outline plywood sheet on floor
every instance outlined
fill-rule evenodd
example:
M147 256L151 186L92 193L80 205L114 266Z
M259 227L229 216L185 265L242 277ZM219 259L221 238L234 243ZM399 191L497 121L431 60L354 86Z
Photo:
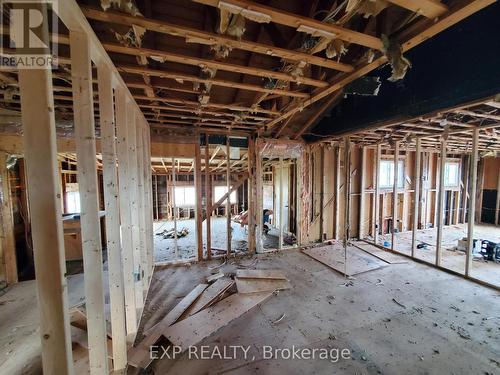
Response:
M264 293L242 294L234 294L228 297L214 305L190 317L171 326L162 333L169 341L185 350L189 347L197 344L223 327L227 325L270 297L273 293L265 292Z
M303 249L302 252L329 267L339 272L348 276L351 276L383 267L387 265L385 262L352 246L348 246L346 258L345 257L343 248L337 245L329 245L313 248Z
M241 269L236 271L236 277L243 279L256 279L254 278L261 279L282 280L286 280L286 276L282 270L273 270L253 269L255 270L249 269Z
M270 279L244 279L236 278L236 284L238 292L244 294L250 293L269 292L273 292L277 290L283 290L290 289L291 286L288 280Z
M403 257L393 253L381 249L373 245L371 245L363 241L357 241L352 243L355 247L359 248L364 251L390 264L399 264L406 263L409 261Z

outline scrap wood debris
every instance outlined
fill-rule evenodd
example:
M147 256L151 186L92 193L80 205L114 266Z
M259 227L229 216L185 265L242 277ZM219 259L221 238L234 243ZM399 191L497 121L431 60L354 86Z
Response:
M142 17L142 15L137 6L134 0L100 0L100 3L103 10L106 11L111 8L127 13L133 16L137 16Z
M157 323L146 331L144 338L128 351L129 365L140 368L147 368L152 362L149 352L149 347L157 343L163 337L168 339L170 343L181 346L184 351L188 346L197 344L231 322L266 300L281 289L287 289L291 287L283 271L279 270L253 270L245 269L236 271L236 274L226 273L217 273L211 276L217 278L211 285L205 284L199 284L189 293ZM274 320L271 324L279 324L287 315L283 313L278 319ZM246 282L244 289L237 285L238 281ZM222 264L208 269L212 270L216 269L226 264L225 260ZM236 282L237 288L233 288Z
M176 233L174 228L172 228L168 230L166 228L165 230L161 232L156 234L156 235L163 236L164 239L171 239L175 238L175 233ZM189 229L185 227L178 231L177 232L177 238L181 238L187 236L189 233Z

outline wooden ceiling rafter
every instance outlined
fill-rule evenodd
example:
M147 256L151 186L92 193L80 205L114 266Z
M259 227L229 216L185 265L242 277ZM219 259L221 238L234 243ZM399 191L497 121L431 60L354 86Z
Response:
M81 8L86 17L90 19L103 22L114 23L131 27L134 23L147 29L147 30L170 35L185 38L187 43L193 43L209 45L222 44L232 48L253 52L269 56L273 56L292 61L300 62L300 61L330 69L349 72L353 70L353 67L346 64L342 64L330 59L311 55L298 51L290 50L283 48L242 40L219 34L212 33L153 19L135 17L120 13L107 11L107 12L86 6L82 6Z

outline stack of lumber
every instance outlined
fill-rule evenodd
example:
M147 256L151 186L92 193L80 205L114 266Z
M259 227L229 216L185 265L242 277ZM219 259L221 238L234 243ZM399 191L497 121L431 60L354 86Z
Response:
M167 314L156 324L143 333L145 338L128 351L128 364L138 368L146 368L151 364L150 347L166 339L170 345L178 346L184 351L212 335L270 297L275 290L289 289L290 285L283 272L279 270L237 270L234 280L226 275L218 273L207 278L207 283L199 284L189 293Z

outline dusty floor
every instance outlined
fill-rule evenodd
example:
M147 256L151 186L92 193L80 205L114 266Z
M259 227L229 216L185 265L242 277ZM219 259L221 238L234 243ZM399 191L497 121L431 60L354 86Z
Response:
M459 225L445 226L443 231L442 252L442 266L463 274L465 273L465 253L460 251L456 251L457 241L467 236L467 225L461 224ZM473 259L471 271L471 276L495 285L500 286L500 263L491 262L487 262L480 259ZM434 263L436 256L436 246L437 228L422 230L417 231L417 243L423 243L427 245L425 249L417 249L415 257ZM475 225L475 238L500 243L500 227L492 225L484 225ZM411 255L411 244L412 232L406 232L396 233L394 249L407 255ZM391 235L386 235L379 238L379 244L382 246L385 240L390 243L391 239Z
M279 268L285 271L293 286L292 290L282 291L202 342L212 348L216 345L236 345L251 346L250 353L255 359L244 359L242 355L235 360L188 360L186 354L175 360L159 360L152 364L154 374L246 374L250 373L279 374L447 374L497 374L500 370L500 293L430 267L410 261L405 264L393 264L383 268L357 275L354 280L346 280L341 275L297 250L288 250L284 252L257 256L256 268L268 269ZM147 328L156 322L196 285L210 275L210 266L218 265L218 260L186 266L172 266L155 270L141 326ZM350 349L353 358L333 363L327 360L296 360L262 359L262 345L269 345L275 348L311 348ZM252 265L252 259L243 258L231 261L221 268L226 272L234 272L238 264ZM273 323L284 314L284 318L278 323ZM131 375L137 371L130 369Z
M39 328L39 314L37 306L36 285L35 279L18 283L8 287L0 297L0 374L17 375L42 374L41 351ZM84 300L84 287L83 274L68 276L68 293L70 309L75 306L81 305ZM104 290L109 290L107 282L108 277L105 271L104 284ZM109 321L109 304L106 304L106 313ZM108 292L104 299L109 300Z
M175 260L175 253L174 239L164 238L158 234L166 230L174 229L174 221L159 221L154 223L155 261L157 262ZM196 253L196 244L195 219L189 219L185 220L177 220L177 232L184 228L189 230L189 235L177 239L178 243L178 259L187 259L194 258ZM227 239L226 218L222 217L213 217L211 220L211 233L212 239L211 244L212 248L227 249ZM247 233L246 229L237 223L231 222L232 232L232 239L231 246L232 250L243 251L247 251ZM206 236L206 224L204 221L203 226L203 237L205 242ZM206 243L204 243L204 251L206 251Z

